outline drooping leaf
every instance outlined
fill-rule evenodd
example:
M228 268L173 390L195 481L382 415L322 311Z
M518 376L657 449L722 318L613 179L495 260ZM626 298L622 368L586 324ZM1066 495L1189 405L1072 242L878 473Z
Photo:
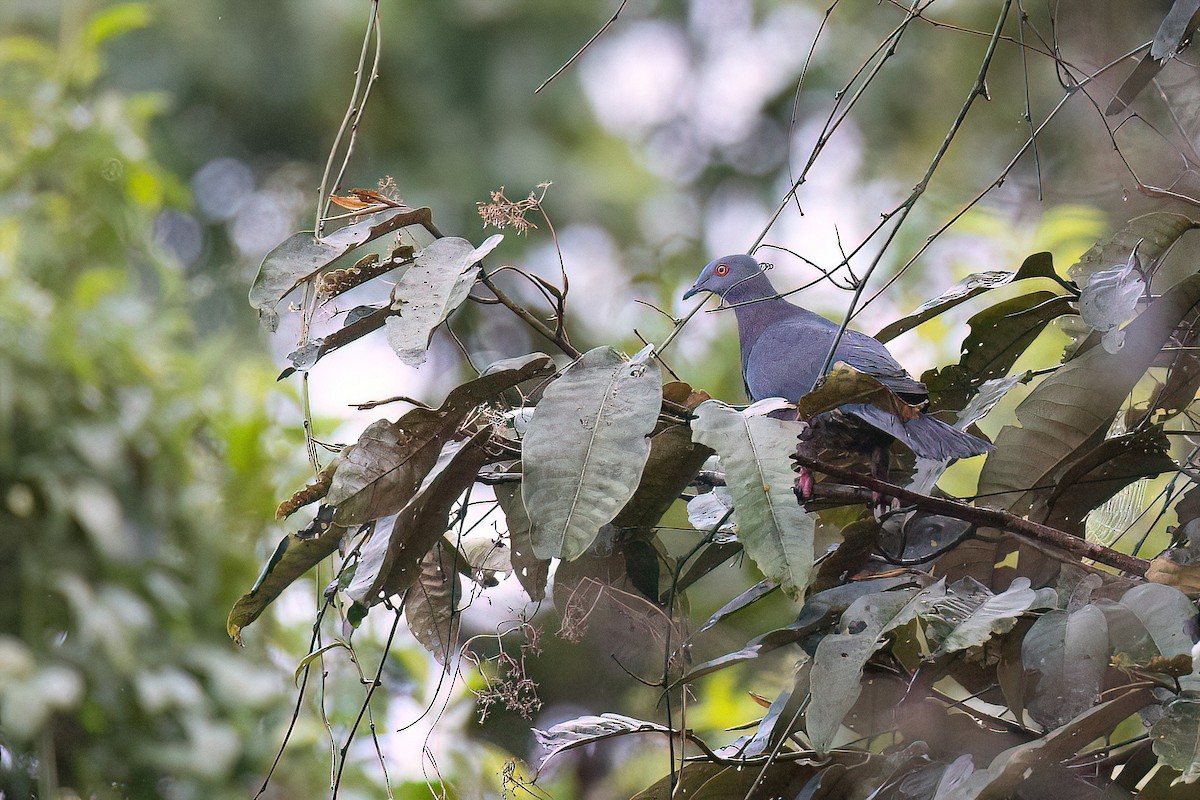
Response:
M530 534L531 524L522 501L519 484L509 483L495 486L495 495L506 518L509 534L511 564L519 582L533 602L545 599L545 590L548 579L550 560L537 558L533 551L533 544Z
M412 267L404 273L394 290L394 299L391 308L398 313L385 318L387 342L402 360L412 367L426 362L425 354L434 331L466 298L478 275L480 259L500 242L501 235L490 237L478 250L465 239L454 237L439 238L417 253Z
M642 733L671 734L670 729L660 724L613 713L606 713L599 716L581 716L555 725L546 730L532 729L538 744L547 751L541 762L539 769L555 756L568 750L616 737Z
M467 440L446 445L419 487L399 513L390 532L377 530L362 549L354 579L345 591L355 603L368 609L386 597L401 593L410 587L421 572L420 562L447 529L449 513L455 501L474 481L479 469L493 458L484 447L492 430L485 426Z
M576 559L595 539L601 527L611 521L634 494L651 450L648 436L655 427L662 399L658 366L652 363L631 364L610 347L600 347L586 353L547 388L533 416L522 446L524 470L522 497L532 523L533 552L540 558Z
M944 581L922 590L899 590L868 595L855 600L842 616L838 631L822 639L815 652L810 680L814 688L806 712L807 732L812 747L820 755L827 753L836 736L842 721L861 693L862 671L868 660L883 644L884 634L914 619L928 603L945 594Z
M389 306L374 308L370 306L360 306L349 313L343 327L322 338L313 361L313 365L322 358L330 353L367 335L384 326L386 319L395 313ZM298 372L294 366L283 370L276 380L282 380Z
M340 454L324 467L314 480L295 492L277 508L275 517L278 521L284 519L306 505L324 498L328 491L334 473L341 460Z
M274 309L284 297L303 282L358 246L403 227L418 224L428 226L432 223L429 208L414 209L403 207L397 207L371 214L361 221L345 227L319 239L310 232L296 233L265 256L249 294L250 305L257 310L262 321L272 331L278 327L278 315Z
M1200 778L1200 703L1192 699L1179 698L1168 704L1164 716L1155 723L1150 732L1154 752L1161 762L1183 773L1171 784L1194 783Z
M650 438L650 452L637 487L633 495L612 521L616 527L626 529L648 529L658 524L662 517L673 505L712 453L708 448L692 441L691 432L686 424L672 420L664 414L655 426Z
M1073 612L1057 610L1048 612L1038 619L1023 640L1022 659L1027 670L1036 670L1039 674L1033 699L1028 703L1027 711L1034 720L1050 728L1058 727L1090 708L1099 696L1105 671L1108 666L1109 644L1107 623L1103 612L1094 605L1085 605Z
M801 728L801 714L805 700L810 693L812 661L806 660L796 666L792 686L782 691L772 703L761 721L755 734L747 743L743 751L745 757L753 757L776 751L785 738Z
M697 630L696 635L708 630L722 620L754 603L778 589L778 584L768 579L764 579L738 595L715 612L701 628Z
M994 288L1024 279L1040 277L1062 282L1055 271L1051 253L1041 251L1026 258L1017 272L1001 271L991 271L972 273L937 297L921 305L910 314L886 326L873 337L885 343L962 303Z
M469 381L452 390L438 410L415 408L395 422L380 420L368 427L357 443L342 453L342 460L333 476L326 502L336 508L335 521L349 525L394 514L407 503L437 459L442 448L476 407L493 399L504 390L530 377L550 375L554 370L553 362L544 355L534 354L521 365Z
M1034 604L1036 597L1027 578L1017 578L1005 592L994 594L986 587L970 578L964 578L949 587L944 597L933 601L930 611L922 617L929 623L927 634L932 643L938 642L935 657L984 644L996 634L1006 633L1014 627L1019 616Z
M230 637L240 643L240 631L257 619L269 604L280 595L284 589L318 563L333 553L346 533L345 526L331 524L319 514L311 526L299 532L289 534L281 541L263 569L252 589L238 600L230 611L227 623L227 630Z
M506 574L512 570L511 548L507 537L491 529L481 526L456 537L455 541L463 563L457 565L460 573L485 586L492 586L498 582L495 576L499 574Z
M1124 336L1119 327L1136 316L1137 305L1147 287L1142 277L1140 262L1135 248L1124 262L1092 273L1082 291L1079 302L1080 314L1085 324L1103 334L1102 343L1107 352L1116 353L1123 347Z
M937 800L1005 800L1011 797L1039 764L1058 762L1078 752L1091 742L1108 734L1121 722L1153 701L1153 696L1146 689L1135 689L1085 711L1050 733L1029 743L1008 749L997 755L986 769L977 771L950 790L938 796Z
M447 664L457 643L458 604L462 594L461 584L453 550L437 542L420 561L416 578L405 595L403 611L409 629L418 642L443 666Z
M1169 59L1181 50L1190 40L1200 21L1200 0L1175 0L1158 29L1149 50L1145 53L1118 89L1113 99L1104 111L1106 115L1116 114L1125 109L1161 71Z
M1015 362L1052 320L1072 312L1069 298L1046 291L1037 291L998 303L972 316L968 321L970 331L963 343L959 363L924 372L921 379L930 390L932 411L963 411L983 384L989 381L1005 378Z
M1169 290L1126 327L1125 347L1116 354L1095 347L1069 362L1042 381L1017 408L1016 415L1021 427L1005 426L996 438L996 449L986 457L979 481L979 494L992 495L1009 510L1022 511L1029 509L1037 498L1048 493L1057 473L1067 467L1086 443L1100 439L1109 428L1129 392L1155 360L1160 349L1180 320L1200 301L1200 275L1190 276Z
M797 504L792 488L794 475L790 458L800 426L795 423L758 416L747 416L718 401L710 400L697 407L692 438L719 453L726 472L726 478L739 518L739 538L747 552L765 576L779 583L787 594L795 599L801 598L810 578L814 558L813 547L814 518Z
M884 410L905 421L915 419L920 413L918 408L906 402L872 376L839 361L822 380L815 389L802 397L796 405L801 419L808 419L847 404L862 404L873 405Z

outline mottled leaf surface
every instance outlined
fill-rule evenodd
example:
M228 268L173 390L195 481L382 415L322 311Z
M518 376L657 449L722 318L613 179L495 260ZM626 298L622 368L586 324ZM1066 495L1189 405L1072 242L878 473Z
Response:
M944 597L934 601L929 617L931 624L927 636L938 646L934 656L951 653L984 644L994 635L1008 632L1014 627L1019 616L1034 605L1037 597L1027 578L1017 578L1006 591L996 595L973 579L966 578L951 586Z
M412 367L426 362L425 354L434 330L465 300L478 275L478 261L498 243L501 237L492 236L479 250L464 238L448 237L436 240L416 254L413 266L406 271L395 288L392 309L397 313L387 317L385 324L388 343L402 360Z
M429 208L416 209L397 207L378 212L319 239L310 232L296 233L265 256L249 294L250 305L257 310L263 323L272 331L278 327L278 315L274 309L284 297L303 282L358 246L403 227L417 224L430 225L431 219Z
M883 644L883 636L888 632L913 620L929 602L945 594L944 581L921 590L899 590L868 595L855 600L842 616L838 631L822 639L815 652L811 674L811 683L814 688L806 713L807 731L812 747L820 754L827 753L837 734L842 721L862 692L862 671L868 660Z
M524 470L522 497L531 521L535 556L570 560L582 554L595 539L601 527L611 521L635 493L651 450L648 436L655 428L662 399L659 369L654 363L631 364L610 347L600 347L586 353L547 388L530 422L522 447Z
M406 622L413 637L443 665L447 664L456 645L458 613L457 605L462 594L460 579L453 549L438 543L420 560L417 578L404 596L403 611Z
M1104 613L1097 606L1088 604L1072 612L1057 610L1048 612L1038 619L1023 639L1022 658L1025 669L1038 671L1038 678L1034 696L1027 706L1027 711L1038 723L1051 728L1058 727L1090 708L1098 699L1109 658L1108 628Z
M615 737L641 733L669 734L671 730L660 724L637 719L614 713L606 713L598 716L583 716L557 724L546 730L532 729L535 737L542 748L547 751L541 762L543 766L553 757L565 751Z
M719 453L738 516L738 535L747 552L765 576L779 583L794 600L801 598L809 581L814 558L813 548L814 518L797 503L792 487L794 478L791 460L800 426L796 423L758 416L747 416L718 401L710 400L697 407L692 438Z
M1141 274L1137 253L1133 250L1124 262L1092 273L1082 291L1079 302L1080 316L1089 327L1103 334L1102 345L1108 352L1115 353L1123 347L1124 335L1119 327L1135 316L1138 303L1147 288Z

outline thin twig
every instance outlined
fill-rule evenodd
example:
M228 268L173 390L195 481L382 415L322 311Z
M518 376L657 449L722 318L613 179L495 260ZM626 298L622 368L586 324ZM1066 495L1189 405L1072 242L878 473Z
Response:
M540 93L545 87L566 70L597 40L617 21L628 0L622 0L612 16L583 46L552 74L535 90L534 94Z

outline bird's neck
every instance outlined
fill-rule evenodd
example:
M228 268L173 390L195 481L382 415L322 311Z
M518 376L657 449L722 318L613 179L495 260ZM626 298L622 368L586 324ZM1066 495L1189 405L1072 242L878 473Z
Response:
M724 293L723 300L725 305L733 307L743 339L748 336L752 339L768 325L779 320L800 317L811 317L815 321L829 321L812 312L797 306L778 296L776 291L766 276L761 273L733 286Z

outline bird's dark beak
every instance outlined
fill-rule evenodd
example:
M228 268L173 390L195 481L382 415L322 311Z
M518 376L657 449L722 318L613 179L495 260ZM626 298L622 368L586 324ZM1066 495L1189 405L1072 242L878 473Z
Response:
M694 285L688 289L683 296L684 301L685 300L693 296L702 291L702 287L699 285Z

